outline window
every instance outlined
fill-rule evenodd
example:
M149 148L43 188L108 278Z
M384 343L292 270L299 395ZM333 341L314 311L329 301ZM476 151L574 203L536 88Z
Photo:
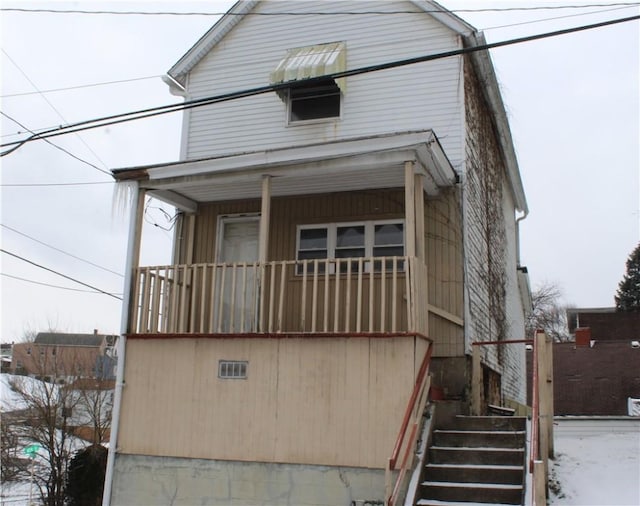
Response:
M332 259L351 258L404 256L404 229L402 221L369 221L365 222L298 226L298 235L297 260ZM352 271L356 271L359 263L355 260L352 264ZM393 267L393 262L389 261L385 269L390 271ZM373 267L378 271L383 267L377 261ZM341 264L341 272L347 272L347 264ZM299 267L298 274L303 271ZM319 267L323 273L323 266Z
M274 69L270 74L270 83L275 84L287 83L287 87L279 89L277 93L287 106L287 118L289 123L337 118L341 116L341 98L346 89L346 78L331 79L324 76L341 72L346 70L346 43L338 41L289 49Z
M340 117L341 94L339 87L333 80L329 80L311 85L304 85L294 86L289 89L289 99L288 104L289 118L289 122L294 122L312 120L327 118L336 118Z
M247 371L248 361L238 361L220 360L218 370L218 377L222 379L247 379Z

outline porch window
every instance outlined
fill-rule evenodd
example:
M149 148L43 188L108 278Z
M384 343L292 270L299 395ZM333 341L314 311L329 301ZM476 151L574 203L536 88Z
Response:
M316 225L302 225L298 227L298 233L297 260L332 259L396 256L404 256L404 225L402 221L368 221L352 223L339 223ZM352 264L352 271L356 272L359 264L355 260ZM376 262L373 268L377 271L382 269L381 263ZM347 272L347 266L345 262L341 266L341 272ZM392 270L392 262L388 262L385 270ZM324 266L320 266L321 272L325 271ZM299 267L298 274L303 271Z

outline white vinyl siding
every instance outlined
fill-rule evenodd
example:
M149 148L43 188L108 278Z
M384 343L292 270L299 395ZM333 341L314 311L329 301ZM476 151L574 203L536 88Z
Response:
M461 63L459 57L455 57L347 78L340 119L287 126L287 106L274 92L193 109L190 113L186 158L195 159L222 154L306 144L401 131L433 129L455 167L462 155ZM341 40L345 41L348 69L460 48L460 43L455 33L409 2L311 2L263 2L256 7L258 12L293 11L308 9L328 11L347 10L415 10L415 13L387 15L295 16L295 30L291 30L292 16L247 16L189 73L188 96L194 99L268 84L270 74L289 48Z

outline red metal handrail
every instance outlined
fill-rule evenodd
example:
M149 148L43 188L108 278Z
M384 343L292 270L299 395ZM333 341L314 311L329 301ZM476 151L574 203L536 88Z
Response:
M416 408L416 403L422 396L433 350L433 345L429 342L429 346L421 364L411 396L408 403L392 454L388 462L388 471L395 471L399 455L407 433L412 414ZM418 426L418 419L412 425L412 426L405 452L402 461L399 473L390 496L387 500L387 506L393 506L401 487L402 481L406 472L406 466L416 437ZM416 415L421 417L421 412Z

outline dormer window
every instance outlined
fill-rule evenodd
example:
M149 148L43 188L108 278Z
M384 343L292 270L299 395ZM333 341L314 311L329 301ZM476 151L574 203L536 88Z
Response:
M285 56L270 75L270 81L274 84L284 83L291 85L278 91L278 95L287 105L287 122L292 123L335 118L339 118L341 114L341 100L346 88L346 78L335 79L329 78L316 80L312 79L346 70L346 48L343 42L335 42L292 49L288 50Z

